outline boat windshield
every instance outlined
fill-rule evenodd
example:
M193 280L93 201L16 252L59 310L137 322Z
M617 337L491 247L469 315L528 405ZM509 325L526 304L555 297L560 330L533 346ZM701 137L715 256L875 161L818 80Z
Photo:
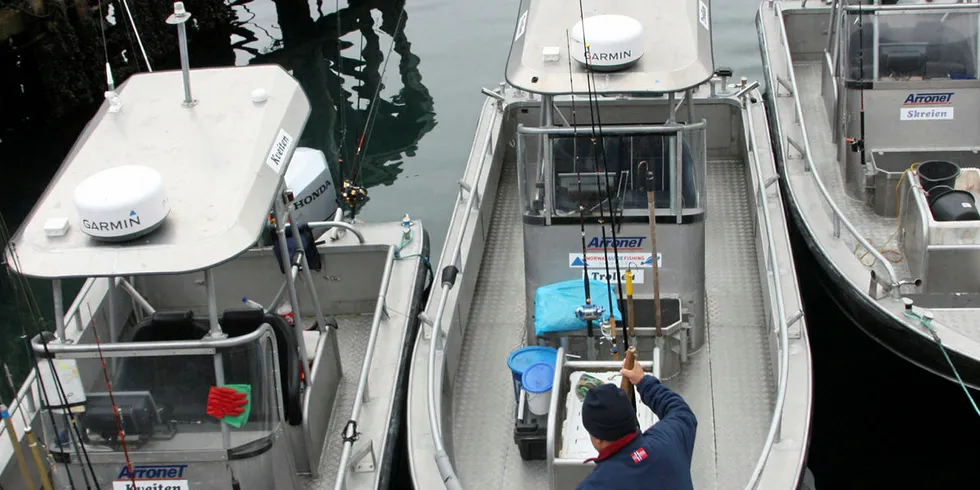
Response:
M978 16L976 9L968 10L945 10L940 12L924 10L912 11L882 11L875 13L844 12L843 27L843 40L847 66L844 72L850 81L909 81L939 79L976 79L978 74Z
M703 209L704 162L703 129L692 129L676 134L660 133L610 134L594 139L590 135L548 135L547 154L537 159L535 152L525 152L524 156L536 161L551 162L550 168L544 170L551 175L551 183L543 187L555 189L552 195L541 198L541 208L544 202L551 204L552 216L560 217L579 216L579 205L583 206L586 217L600 217L600 204L604 213L608 213L610 196L617 214L632 215L648 215L648 198L646 176L648 170L654 174L654 198L659 215L689 214ZM526 212L535 213L535 197L543 195L535 177L541 170L537 165L527 164L523 173L529 177L525 182ZM538 147L542 135L521 135L525 147Z
M92 354L59 354L55 361L72 413L77 415L80 432L89 452L120 452L122 448L113 406L122 417L126 447L131 454L143 452L151 454L178 452L224 451L221 423L228 424L230 431L229 452L246 452L270 443L275 426L281 419L275 383L275 357L270 336L261 336L255 342L219 349L224 369L225 385L247 386L249 400L248 413L233 423L223 422L207 412L215 405L208 399L211 387L216 386L215 355L206 353L182 354L178 349L170 352L139 352L139 357L130 357L137 352L103 352L112 387L112 397L107 389L100 359ZM76 451L77 435L66 419L67 411L49 375L44 377L52 417L42 416L47 447L54 453L72 454ZM47 361L40 360L42 371L50 372Z

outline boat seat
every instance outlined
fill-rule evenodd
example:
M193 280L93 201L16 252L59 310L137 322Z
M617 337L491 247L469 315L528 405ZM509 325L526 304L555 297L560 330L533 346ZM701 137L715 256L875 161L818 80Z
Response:
M115 391L150 391L155 403L161 410L161 418L179 422L218 422L206 414L208 392L215 383L214 362L212 356L184 356L180 358L157 356L122 358L118 376L112 385ZM137 342L199 340L209 333L209 327L195 321L192 310L157 311L142 320L133 330L130 341Z
M300 425L302 421L302 404L300 375L301 371L297 340L293 333L292 329L280 315L268 313L258 308L234 308L223 311L220 321L223 332L232 337L245 335L254 331L267 322L272 328L275 334L279 359L279 368L281 380L284 411L287 422L291 425Z

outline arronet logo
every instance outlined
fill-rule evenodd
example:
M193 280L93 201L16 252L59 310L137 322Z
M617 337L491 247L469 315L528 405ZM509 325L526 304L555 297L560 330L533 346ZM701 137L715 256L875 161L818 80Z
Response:
M953 92L929 92L927 93L910 93L905 100L903 106L938 105L951 104L951 99L954 94Z

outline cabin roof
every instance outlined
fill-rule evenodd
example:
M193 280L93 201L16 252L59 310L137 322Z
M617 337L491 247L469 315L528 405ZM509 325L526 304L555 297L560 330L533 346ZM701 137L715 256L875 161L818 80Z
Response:
M642 24L644 54L635 65L618 72L595 72L593 91L597 93L663 93L680 91L704 83L713 76L714 67L710 29L710 0L581 0L585 18L601 14L617 14L632 17ZM522 0L519 10L506 70L506 80L511 85L529 92L547 94L588 93L586 71L573 60L569 77L568 33L582 18L578 0ZM542 50L547 47L557 47L560 53L558 61L545 61Z
M310 104L299 83L278 65L191 70L190 77L193 98L199 102L191 108L183 107L183 80L180 70L132 75L117 91L124 106L116 114L109 111L105 101L86 128L5 251L8 264L17 272L27 276L53 278L113 276L192 272L226 262L250 248L258 238L310 112ZM103 169L132 164L151 167L161 174L171 210L162 226L149 234L125 243L103 243L85 234L74 204L74 191L82 180ZM68 233L60 237L47 237L44 228L46 220L63 217L69 219ZM269 160L275 141L291 139L277 166ZM252 91L263 88L269 96L263 103L252 102Z

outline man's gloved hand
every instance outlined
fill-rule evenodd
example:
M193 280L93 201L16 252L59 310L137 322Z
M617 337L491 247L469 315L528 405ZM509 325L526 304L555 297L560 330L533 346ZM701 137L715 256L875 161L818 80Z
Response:
M643 369L638 360L634 364L633 369L626 369L625 367L621 370L621 374L625 377L630 380L633 385L638 385L645 375Z

